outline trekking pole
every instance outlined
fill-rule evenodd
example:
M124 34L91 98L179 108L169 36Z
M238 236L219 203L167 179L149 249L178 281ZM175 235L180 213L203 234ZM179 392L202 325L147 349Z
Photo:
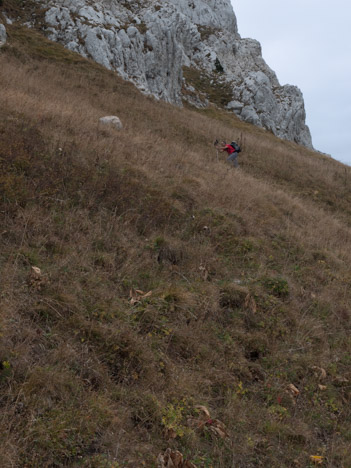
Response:
M218 148L217 146L219 142L218 143L218 139L216 139L214 143L214 145L216 149L216 159L218 163L219 160L219 153Z

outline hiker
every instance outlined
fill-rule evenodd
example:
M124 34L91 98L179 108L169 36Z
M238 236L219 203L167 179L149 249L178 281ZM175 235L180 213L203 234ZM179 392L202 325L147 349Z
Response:
M238 162L237 157L238 159L238 153L241 151L239 145L235 142L230 143L232 144L226 144L226 142L222 140L221 144L222 146L218 149L222 152L226 151L228 155L227 160L230 163L236 168L238 168Z

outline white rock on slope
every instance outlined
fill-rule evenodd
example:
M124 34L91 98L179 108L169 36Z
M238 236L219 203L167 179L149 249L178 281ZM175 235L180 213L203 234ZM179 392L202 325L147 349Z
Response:
M104 116L99 119L99 123L102 125L104 125L109 126L118 130L122 129L123 127L121 120L116 116Z
M0 48L2 47L6 44L7 40L7 38L6 29L4 25L0 23Z
M36 0L47 7L46 20L50 39L63 43L69 49L91 58L108 68L116 71L123 77L133 82L143 92L178 105L185 99L196 105L207 105L207 96L196 87L199 78L220 94L224 86L227 91L227 107L244 120L268 129L278 136L312 148L310 132L305 123L304 101L299 89L291 85L280 86L276 75L263 60L260 43L251 39L242 39L238 33L236 18L229 0L126 0L122 3L115 0L102 0L93 2L89 0ZM188 73L182 71L186 66Z

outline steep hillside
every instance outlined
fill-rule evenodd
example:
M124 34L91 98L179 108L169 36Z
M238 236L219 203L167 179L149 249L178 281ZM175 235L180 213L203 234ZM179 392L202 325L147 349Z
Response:
M351 369L351 290L350 169L328 158L278 138L212 106L206 110L180 109L141 94L135 87L99 65L44 39L35 31L8 24L8 43L0 51L0 199L1 337L0 348L1 462L3 467L163 467L157 456L168 448L179 450L187 461L183 467L313 467L350 468ZM217 160L212 141L216 138L241 138L240 170L229 167L222 156ZM119 115L125 127L120 131L97 126L102 115Z

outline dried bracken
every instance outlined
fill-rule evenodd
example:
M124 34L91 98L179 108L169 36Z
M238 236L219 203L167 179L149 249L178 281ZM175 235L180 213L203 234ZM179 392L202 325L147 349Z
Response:
M40 267L32 266L28 278L28 283L29 287L35 290L40 291L47 283L48 285L48 277L42 273L41 269L39 268Z
M244 307L253 313L256 313L257 309L257 305L255 300L251 294L247 294L246 299L245 297Z
M197 405L195 408L199 414L197 417L188 418L188 425L193 429L202 431L206 429L211 433L216 436L222 439L229 439L229 435L226 428L225 424L219 420L211 418L210 412L205 406L201 405Z
M197 468L194 464L189 461L185 460L183 456L179 451L168 448L164 453L160 453L157 458L157 468Z
M315 455L311 455L310 458L311 462L317 465L322 465L324 460L324 457L323 456Z
M327 373L325 369L321 367L317 366L312 366L311 368L314 372L316 376L317 377L322 381L326 379L327 377Z
M151 296L152 295L152 291L150 291L146 293L144 291L137 289L133 289L132 287L129 294L131 306L139 303L143 300Z

